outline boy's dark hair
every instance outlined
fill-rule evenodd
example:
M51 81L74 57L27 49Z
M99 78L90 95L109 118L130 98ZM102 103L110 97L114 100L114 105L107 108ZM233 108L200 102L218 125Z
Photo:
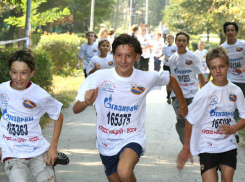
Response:
M31 70L31 72L35 70L35 58L32 54L31 50L19 50L21 51L17 51L13 53L10 57L8 61L9 66L9 70L10 70L13 62L17 61L26 63Z
M138 25L133 25L132 28L132 32L135 33L138 29Z
M94 37L96 37L96 36L95 32L91 31L87 31L89 32L86 32L86 39L87 37L90 33L94 34Z
M130 47L134 47L134 49L136 53L136 54L140 54L141 56L142 52L142 49L140 43L137 38L136 38L133 36L131 36L127 34L120 34L119 36L114 39L112 46L112 52L114 56L116 48L120 45L129 45Z
M233 25L235 28L236 32L238 32L238 24L237 26L236 22L226 22L223 26L223 30L225 34L226 32L226 27L230 25Z
M176 35L175 41L177 41L177 37L180 35L183 35L187 37L187 42L189 42L190 38L189 34L185 32L180 31L180 33L179 31Z
M100 40L98 44L98 48L99 47L105 42L107 42L109 45L110 47L110 42L108 40L104 39L102 40Z
M110 28L108 31L108 35L113 35L115 33L115 29L114 28Z
M229 66L229 56L226 49L222 47L216 47L218 48L213 48L209 49L206 55L206 63L209 69L209 61L215 58L220 58L224 59L226 64Z

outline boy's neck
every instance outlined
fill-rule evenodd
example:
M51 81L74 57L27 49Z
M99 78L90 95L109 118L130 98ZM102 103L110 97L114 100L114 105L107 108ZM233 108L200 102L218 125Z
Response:
M203 48L204 49L199 49L199 51L203 51L205 49Z
M26 87L26 89L30 87L32 83L33 82L29 81ZM10 84L10 85L13 89L13 81L11 79Z
M174 44L169 44L168 42L168 46L172 46Z
M184 50L178 49L177 53L178 51L178 54L184 54L188 51L185 49Z
M99 55L100 58L104 58L107 57L107 53L106 55L102 54Z
M237 40L236 38L232 39L227 39L227 44L235 44Z
M91 45L95 42L88 42L88 45Z

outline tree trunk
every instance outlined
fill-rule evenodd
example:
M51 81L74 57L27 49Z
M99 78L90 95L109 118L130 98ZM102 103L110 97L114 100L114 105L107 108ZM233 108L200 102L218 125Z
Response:
M223 33L222 28L219 33L220 41L220 45L225 42L226 38Z

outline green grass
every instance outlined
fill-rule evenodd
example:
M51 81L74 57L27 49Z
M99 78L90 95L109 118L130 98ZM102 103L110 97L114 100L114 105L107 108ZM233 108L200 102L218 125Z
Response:
M53 84L52 89L53 89L52 93L50 93L52 96L63 104L63 108L67 108L71 105L69 104L74 101L77 94L77 92L84 78L83 76L69 76L65 77L59 76L53 76ZM43 128L52 121L46 113L40 120L40 126Z

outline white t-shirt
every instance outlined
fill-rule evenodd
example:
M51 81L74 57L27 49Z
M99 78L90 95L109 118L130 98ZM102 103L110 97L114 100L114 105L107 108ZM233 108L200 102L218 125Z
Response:
M88 43L86 43L82 45L80 49L79 54L78 53L79 58L83 59L85 57L84 61L83 62L83 69L87 69L87 67L90 61L93 56L96 56L100 54L98 49L98 45L95 43L91 44L93 45L88 45Z
M89 76L89 72L93 69L94 69L94 68L96 64L100 64L100 68L98 69L108 69L116 66L116 63L113 58L113 55L109 54L110 55L106 55L108 56L104 58L100 58L99 56L94 56L91 60L86 70L86 71Z
M245 119L245 106L243 93L239 87L230 82L225 86L220 87L215 85L210 81L199 91L197 93L192 102L188 107L188 114L186 118L193 126L192 130L190 146L191 153L195 156L201 153L207 152L208 153L220 153L228 151L237 148L235 136L235 133L230 135L229 137L225 138L225 134L221 134L217 130L219 126L223 124L227 124L231 126L236 124L236 121L234 119L234 112L236 108L239 110L239 117Z
M193 98L198 90L198 80L197 75L202 74L203 72L203 68L201 63L198 57L193 52L187 51L186 53L182 54L176 53L172 55L169 59L169 64L171 72L171 76L172 74L177 80L182 90L183 94L185 98ZM174 93L175 92L171 92L171 97L176 97Z
M227 77L230 81L235 82L241 83L245 83L245 72L243 72L240 74L238 74L235 70L236 67L244 67L245 65L245 41L238 39L237 39L236 43L231 45L226 42L220 45L220 46L224 47L227 51L230 59L230 65L227 73Z
M143 37L140 35L137 36L137 38L139 41L141 45L142 46L144 47L152 45L152 43L150 38L147 34ZM142 49L142 54L141 56L146 59L146 58L150 58L150 48L146 48L148 49Z
M160 57L162 54L162 49L164 45L162 37L161 39L160 37L159 41L155 40L153 46L153 56Z
M203 51L197 50L195 52L196 56L197 55L201 62L204 69L204 73L209 73L209 69L208 68L205 70L206 65L207 66L206 62L206 58L207 50L205 49L201 50Z
M122 147L131 142L135 142L141 145L145 151L146 138L144 125L146 117L146 96L148 92L152 90L153 87L165 85L169 84L169 72L147 72L135 69L133 71L130 77L123 77L119 76L114 68L110 69L104 70L99 70L85 79L80 88L76 99L80 101L84 101L84 95L87 90L94 88L99 87L98 95L94 103L97 115L97 122L96 126L97 130L97 138L96 143L100 153L106 156L111 156L116 154L120 151Z
M39 124L40 118L46 113L48 113L51 119L56 120L59 118L62 106L62 103L56 100L49 94L43 89L32 82L31 86L24 90L17 90L13 89L10 85L10 81L0 84L0 97L1 109L2 115L0 125L0 148L2 148L2 162L6 157L21 158L30 158L38 156L42 154L48 150L50 145L47 141L42 135L41 128Z
M162 54L166 57L170 58L176 51L177 53L177 46L172 44L171 46L165 45L163 46L162 50ZM169 66L169 62L164 59L163 58L164 62L164 65Z

